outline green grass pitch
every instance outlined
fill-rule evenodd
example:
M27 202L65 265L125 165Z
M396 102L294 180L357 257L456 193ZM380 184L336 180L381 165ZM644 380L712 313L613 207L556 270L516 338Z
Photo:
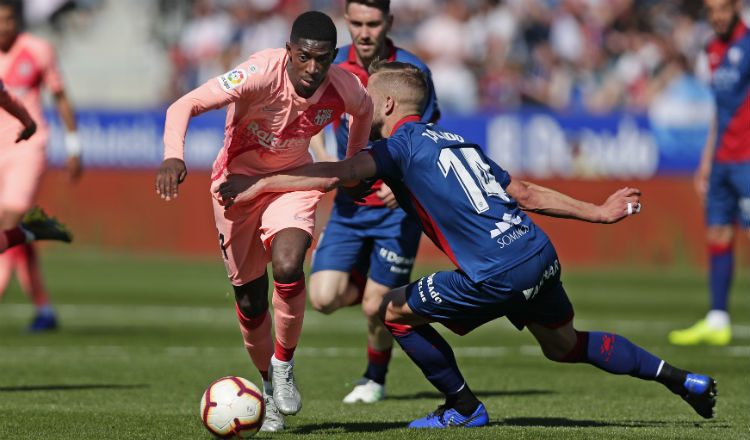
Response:
M440 329L452 344L467 381L487 407L491 421L490 427L441 431L408 431L406 423L435 409L441 398L406 356L396 347L388 379L388 399L373 405L345 405L340 401L347 392L346 382L360 377L365 365L365 329L360 309L350 308L326 317L308 308L294 370L304 398L304 408L298 416L286 418L288 429L279 435L259 434L259 438L438 439L673 439L748 439L750 423L750 284L745 266L740 269L731 297L735 337L730 347L671 347L666 341L667 331L691 324L706 311L705 274L694 269L650 270L627 268L612 270L563 270L563 279L576 310L576 325L581 330L605 330L619 333L675 365L714 376L718 381L719 398L716 419L703 420L685 403L657 383L606 374L589 365L556 364L545 359L528 332L518 332L502 319L461 338ZM241 375L259 384L260 378L245 352L235 318L231 290L220 260L132 256L84 251L59 246L46 254L43 262L48 285L61 320L61 329L53 334L27 335L22 330L34 311L14 283L0 305L0 439L211 439L199 419L199 399L209 382L225 375ZM418 275L437 269L419 265Z

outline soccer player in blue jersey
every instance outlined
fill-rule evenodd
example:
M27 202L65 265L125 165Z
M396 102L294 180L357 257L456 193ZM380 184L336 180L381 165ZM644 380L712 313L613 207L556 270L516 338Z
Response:
M518 328L529 327L546 357L557 362L588 363L613 374L624 374L661 383L688 402L701 417L712 418L716 397L716 382L712 378L678 369L619 335L607 332L579 331L573 326L573 309L561 282L561 267L554 248L546 234L523 212L531 211L550 216L611 224L640 211L640 191L627 187L614 192L601 206L587 203L533 183L511 179L508 173L484 155L483 150L460 135L420 121L419 111L426 95L426 82L419 69L404 63L374 64L368 87L374 105L373 134L387 137L374 143L369 150L338 163L319 163L263 177L233 176L216 188L227 208L255 197L258 193L308 188L327 189L378 176L392 188L401 207L419 220L424 231L456 265L457 271L440 271L388 292L381 305L381 318L398 343L434 386L445 395L445 401L436 411L411 423L409 427L473 427L488 424L488 412L467 385L458 368L452 349L430 324L437 321L460 335L504 315Z
M384 295L393 288L409 282L422 231L417 222L399 208L389 187L378 180L372 187L373 193L365 198L363 203L357 203L341 192L337 194L329 220L314 252L309 283L309 299L314 308L328 315L341 307L361 304L367 321L367 366L362 378L354 382L354 388L342 400L347 403L374 402L385 397L385 380L394 340L378 316L378 308ZM387 35L394 19L390 12L390 0L347 0L345 18L353 43L340 49L334 63L356 75L365 87L369 78L368 67L374 59L407 62L417 66L425 73L428 83L428 97L420 112L422 121L435 122L439 116L436 97L429 70L416 56L394 45ZM348 125L345 120L334 125L339 159L345 159L348 137ZM326 153L322 132L311 141L311 148L317 160L337 160Z
M696 189L704 204L706 216L709 259L709 288L711 300L711 307L706 317L687 329L672 331L669 335L670 342L677 345L728 345L731 339L731 329L728 308L728 297L732 279L734 262L733 256L734 230L735 223L750 237L750 31L740 17L741 2L737 0L704 0L709 19L716 36L709 42L697 66L700 74L709 82L715 98L716 108L716 117L707 140L698 170L695 176Z

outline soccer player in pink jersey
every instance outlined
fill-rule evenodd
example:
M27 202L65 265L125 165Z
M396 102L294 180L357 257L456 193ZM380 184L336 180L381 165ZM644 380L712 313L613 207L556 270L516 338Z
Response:
M228 105L224 144L214 164L212 177L214 189L231 173L254 175L294 168L313 161L308 149L310 138L344 113L351 115L348 157L367 145L372 115L372 103L364 87L354 75L332 64L336 54L336 28L328 16L315 10L300 15L293 23L290 38L285 49L269 49L257 53L231 71L208 82L177 100L167 111L164 136L165 158L156 176L156 192L167 201L177 196L177 185L187 176L183 158L184 138L190 118L206 111ZM284 428L284 415L296 414L301 408L302 401L293 376L293 355L300 336L306 299L303 263L315 225L315 208L324 193L314 190L272 194L226 211L218 194L212 198L220 247L230 281L234 287L237 313L245 345L263 380L266 415L262 430L275 431ZM275 344L271 333L271 318L268 308L268 277L265 266L271 261L274 283L273 293Z
M59 114L67 129L66 142L68 153L67 169L71 178L77 178L81 173L80 146L76 133L76 120L58 71L54 48L47 42L21 30L20 1L0 0L0 75L5 85L19 100L38 124L38 129L35 135L29 139L16 144L19 131L23 130L21 123L13 116L0 113L0 230L10 229L16 226L31 207L45 168L45 149L49 134L43 115L40 95L41 87L45 86L52 94ZM14 269L22 286L30 295L37 309L36 315L28 330L34 332L56 329L57 322L42 281L35 250L29 245L15 247L0 255L0 294L4 291Z

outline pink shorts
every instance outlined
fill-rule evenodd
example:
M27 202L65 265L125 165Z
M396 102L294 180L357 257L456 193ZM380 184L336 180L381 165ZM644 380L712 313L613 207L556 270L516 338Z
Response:
M236 286L243 285L260 277L266 272L266 266L271 260L270 245L275 234L286 228L298 228L312 236L315 228L315 212L317 204L323 195L321 191L297 191L286 193L268 193L247 204L232 207L227 211L219 204L217 198L212 196L212 201L216 226L219 234L221 253L231 283Z
M28 210L32 207L45 168L46 160L45 148L47 137L37 133L31 139L16 144L0 146L0 209L22 213Z

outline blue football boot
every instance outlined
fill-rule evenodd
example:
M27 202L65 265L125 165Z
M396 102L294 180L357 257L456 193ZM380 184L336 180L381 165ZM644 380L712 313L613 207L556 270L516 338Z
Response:
M56 330L58 326L57 320L54 314L50 314L38 313L35 317L27 329L27 333L37 333Z
M695 374L688 374L684 386L684 392L679 395L701 416L705 418L712 418L714 415L714 408L716 403L717 389L717 382L712 378L708 376Z
M481 402L472 415L467 417L462 415L453 408L447 408L443 405L439 406L437 410L431 413L425 417L414 421L409 424L409 428L436 428L459 427L475 427L487 425L489 420L487 412L483 404Z

